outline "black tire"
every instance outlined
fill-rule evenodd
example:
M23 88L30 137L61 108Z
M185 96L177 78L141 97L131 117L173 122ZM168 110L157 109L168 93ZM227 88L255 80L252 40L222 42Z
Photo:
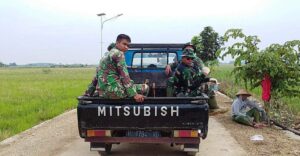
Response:
M102 151L98 151L99 156L106 156L107 155L106 152Z
M202 130L201 128L201 133L203 133L202 138L203 139L205 139L207 137L208 131L208 126L205 126Z
M105 156L110 154L111 153L112 145L113 144L105 144L105 152L103 151L98 151L98 152L101 156Z
M105 146L105 150L106 154L110 154L111 153L112 145L113 144L106 144Z
M196 151L187 151L186 154L190 156L196 156L199 150L200 144L184 144L184 148L188 148L197 149Z
M196 156L198 152L187 152L187 155L190 156Z

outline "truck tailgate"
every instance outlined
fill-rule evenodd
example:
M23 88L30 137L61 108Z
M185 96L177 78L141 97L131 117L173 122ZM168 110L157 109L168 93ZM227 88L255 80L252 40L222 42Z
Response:
M208 120L208 107L207 100L202 98L167 98L146 98L143 103L137 103L130 99L108 100L96 98L78 98L79 102L77 109L78 117L78 123L79 129L100 129L123 130L135 130L139 129L160 130L189 129L200 129L207 128Z

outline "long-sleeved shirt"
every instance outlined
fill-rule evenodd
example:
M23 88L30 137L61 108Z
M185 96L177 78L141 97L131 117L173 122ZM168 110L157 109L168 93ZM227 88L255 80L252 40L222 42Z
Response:
M132 97L137 94L136 90L133 86L133 82L130 78L129 75L125 61L125 57L123 52L115 48L113 48L101 61L99 66L98 79L100 89L105 90L109 89L108 90L114 92L118 85L122 85L125 89L128 97Z
M253 108L257 108L259 111L263 111L264 110L257 105L259 104L257 104L253 101L247 99L243 101L241 97L235 99L232 105L232 116L237 115L246 115L246 112Z

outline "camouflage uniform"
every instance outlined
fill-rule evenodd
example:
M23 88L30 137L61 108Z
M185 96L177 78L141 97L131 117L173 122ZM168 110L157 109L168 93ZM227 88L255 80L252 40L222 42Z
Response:
M97 87L98 82L98 78L97 76L99 69L99 67L97 67L96 70L96 74L94 78L93 78L91 83L88 86L87 90L85 92L84 96L99 96L99 93L95 93L96 90L98 90L98 85ZM111 43L107 48L108 52L107 51L104 55L104 57L107 56L110 50L115 47L115 43ZM100 61L101 63L101 60Z
M102 91L102 96L105 98L116 99L121 98L132 97L136 95L137 93L146 94L148 93L148 90L144 89L145 87L144 88L142 84L134 84L134 82L130 79L129 75L125 61L125 57L123 52L115 48L113 48L100 62L98 74L98 83L100 91Z
M193 68L195 68L195 70L201 72L199 73L201 76L202 72L202 68L204 67L204 64L202 60L198 57L196 55L193 49L189 48L186 49L185 50L184 48L183 53L186 51L188 51L192 54L190 55L193 55L194 60L193 61ZM181 61L177 62L174 62L170 64L171 70L174 71L181 62Z
M207 80L197 66L196 68L194 63L190 66L186 65L185 64L181 62L177 67L173 76L168 79L167 84L167 96L189 96L191 97L199 95L201 92L199 88L202 82L207 81ZM187 56L193 58L195 58L193 51L188 50L184 49L183 56Z
M96 71L96 75L93 79L92 81L88 86L87 90L85 92L84 96L94 96L94 94L97 88L98 78L97 77L98 69L99 69L97 66Z

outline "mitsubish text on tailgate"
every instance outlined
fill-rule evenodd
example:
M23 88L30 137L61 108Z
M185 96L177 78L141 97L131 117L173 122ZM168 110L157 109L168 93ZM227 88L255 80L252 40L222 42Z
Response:
M127 106L121 107L123 106L108 106L110 107L102 106L98 106L98 116L115 116L113 115L120 116L179 116L179 107L177 106L173 106L169 107L163 106L159 107L157 106L153 107L147 106L135 106L131 107Z

